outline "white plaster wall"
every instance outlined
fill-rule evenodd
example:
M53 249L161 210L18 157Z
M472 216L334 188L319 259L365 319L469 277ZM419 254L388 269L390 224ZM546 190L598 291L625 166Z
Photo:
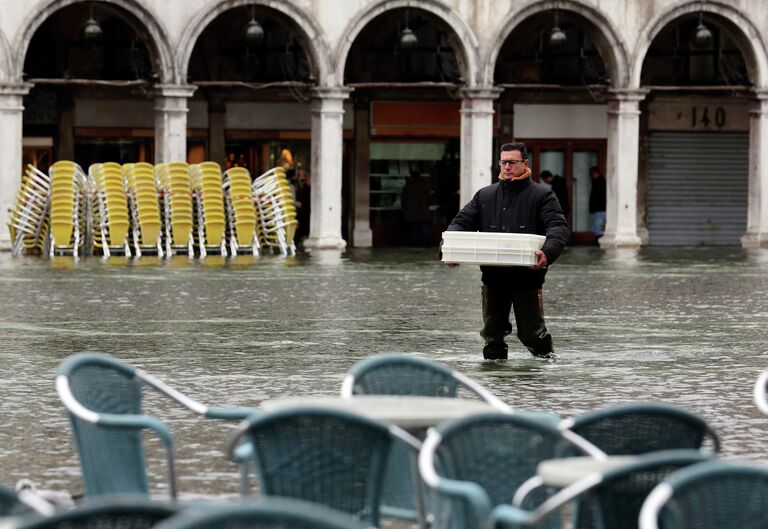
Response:
M528 105L514 105L514 128L513 132L515 137L535 139L560 138L606 139L608 134L607 125L607 105L556 105L530 104Z

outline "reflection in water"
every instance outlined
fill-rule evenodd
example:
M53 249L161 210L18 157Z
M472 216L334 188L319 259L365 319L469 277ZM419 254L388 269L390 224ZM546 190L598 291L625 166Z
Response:
M80 490L79 467L71 445L68 421L54 391L53 380L58 364L75 351L103 351L141 367L194 398L209 404L256 406L264 399L288 395L333 395L339 392L342 377L353 363L375 352L402 351L441 360L479 380L515 408L549 410L565 416L620 402L658 398L701 413L721 434L726 455L768 461L768 419L761 416L751 402L752 383L768 363L768 256L764 250L660 248L629 252L604 252L596 248L570 248L548 275L544 293L547 318L561 360L556 363L535 362L514 339L510 339L510 361L490 363L481 360L479 273L474 265L450 269L436 261L435 250L360 250L343 254L321 252L292 258L240 256L233 259L187 257L126 259L17 258L0 254L0 288L5 302L0 307L0 359L4 367L0 395L4 412L0 421L0 479L9 484L28 476L45 488ZM232 425L203 419L152 396L144 407L168 422L176 438L181 496L237 496L236 467L224 459L224 450ZM149 436L149 456L155 490L162 490L164 467L159 444Z

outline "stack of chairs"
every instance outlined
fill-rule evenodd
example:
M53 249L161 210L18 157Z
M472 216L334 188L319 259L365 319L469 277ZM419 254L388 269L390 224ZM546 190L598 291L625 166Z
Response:
M171 256L178 252L186 252L190 256L194 254L192 231L193 223L193 207L189 165L184 162L173 162L155 165L155 174L161 194L161 199L163 210L165 249L166 256Z
M123 251L126 256L130 256L129 236L130 217L121 165L113 162L92 164L89 168L88 175L94 190L92 206L93 217L91 222L95 232L93 239L93 251L108 257L113 253Z
M22 179L21 185L14 205L11 211L8 224L12 243L12 255L17 256L26 251L42 251L48 232L48 214L50 206L50 179L48 175L38 170L33 165L28 165Z
M235 255L244 250L250 251L254 255L260 255L261 237L260 223L258 221L251 188L251 178L248 170L241 167L234 167L227 170L224 174L222 187L226 206L228 230L227 235L231 253Z
M214 162L204 162L192 166L190 170L193 195L195 206L195 227L193 231L197 236L197 243L201 257L206 257L209 248L218 248L223 256L227 256L226 245L224 235L226 224L226 218L222 185L222 175L220 165Z
M151 164L144 162L126 164L122 166L122 174L126 189L131 218L131 235L136 256L140 257L143 251L156 251L159 257L163 257L161 230L163 225L154 168Z
M290 185L286 177L285 170L281 167L276 167L256 178L252 184L252 191L255 198L261 224L264 245L273 249L278 249L282 255L295 255L296 251L294 237L297 225L295 204Z
M90 213L86 198L88 191L87 178L81 167L73 161L59 161L50 166L49 173L51 184L50 227L48 243L50 256L54 256L56 252L69 253L76 257L86 246L87 229Z

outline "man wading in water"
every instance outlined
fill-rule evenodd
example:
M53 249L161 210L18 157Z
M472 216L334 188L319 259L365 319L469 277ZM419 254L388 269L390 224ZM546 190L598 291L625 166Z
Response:
M482 266L482 307L484 324L481 334L486 343L483 352L484 358L493 360L506 359L508 350L504 338L511 333L510 312L513 306L518 337L535 358L555 359L551 336L545 325L541 290L547 269L560 255L566 244L569 234L567 222L554 191L531 181L527 149L523 143L508 143L501 146L499 165L501 170L499 181L479 190L468 204L463 207L448 227L447 231L472 231L518 233L545 235L546 239L541 251L535 251L537 263L531 267L513 266Z

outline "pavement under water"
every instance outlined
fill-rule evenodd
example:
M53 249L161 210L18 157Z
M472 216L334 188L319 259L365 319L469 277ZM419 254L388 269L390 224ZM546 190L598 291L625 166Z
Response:
M197 400L216 405L258 406L263 399L292 395L337 395L344 374L356 361L378 352L399 351L439 360L475 378L514 408L551 411L566 416L618 403L642 400L664 400L703 415L720 435L725 456L768 462L768 421L751 402L754 380L768 365L768 251L733 248L662 248L609 252L596 248L570 247L548 273L544 293L546 319L561 359L553 363L534 360L511 335L509 361L483 362L481 353L479 271L475 265L449 268L437 261L435 249L352 250L342 255L324 252L292 258L266 257L140 259L15 258L0 254L0 403L0 482L9 485L26 476L45 489L81 491L78 462L71 440L68 420L54 390L53 381L59 362L76 351L105 352L140 367ZM167 421L176 438L180 497L226 498L238 495L238 473L223 455L233 424L203 419L162 398L149 397L144 409ZM161 496L165 488L163 459L159 443L148 435L148 456L154 490Z

